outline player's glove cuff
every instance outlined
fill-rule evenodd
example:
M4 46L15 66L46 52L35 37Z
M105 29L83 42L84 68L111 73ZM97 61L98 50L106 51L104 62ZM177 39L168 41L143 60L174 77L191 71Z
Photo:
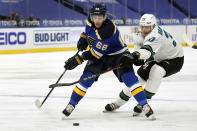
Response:
M77 44L78 51L79 50L81 51L86 50L87 46L88 46L88 42L87 41L85 32L83 32L80 36L80 38Z
M135 60L139 60L140 58L140 53L138 51L134 51L134 52L130 54L134 57Z
M68 59L65 63L65 64L64 68L70 70L74 69L75 68L79 65L83 63L83 58L79 55L78 54Z

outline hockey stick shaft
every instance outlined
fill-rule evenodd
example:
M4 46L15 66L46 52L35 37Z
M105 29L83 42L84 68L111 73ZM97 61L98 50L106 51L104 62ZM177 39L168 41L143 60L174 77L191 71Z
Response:
M92 75L92 76L87 77L71 83L65 83L53 84L49 86L49 88L53 88L52 89L56 87L69 86L82 82L86 81L87 80L94 78L106 73L120 68L121 66L122 65L118 65L105 71L101 73Z
M54 89L56 87L53 87L49 92L45 98L39 106L40 109L45 102ZM59 84L58 83L61 79L67 70L64 70L64 71L58 79L55 84ZM79 49L76 54L77 54L81 51Z
M45 98L42 102L40 106L41 109L42 106L45 102L54 89L53 87L49 92ZM57 85L58 83L61 79L65 73L66 71L65 69L64 71L58 79L56 83Z

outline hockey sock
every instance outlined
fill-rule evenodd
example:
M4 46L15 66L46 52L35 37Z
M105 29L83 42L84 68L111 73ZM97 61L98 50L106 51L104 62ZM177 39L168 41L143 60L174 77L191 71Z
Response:
M130 98L130 96L126 95L123 90L122 90L119 95L119 97L114 103L118 105L119 107L125 104ZM129 92L130 92L130 91L129 90Z
M152 97L153 95L154 97L155 93L152 93L144 89L145 94L147 99L151 99Z
M138 103L142 106L147 103L147 101L146 96L142 87L143 86L140 86L136 88L131 91L131 93Z
M119 95L119 96L122 100L127 101L131 98L130 97L126 95L123 91L124 90L122 90Z
M78 84L74 89L71 96L70 103L73 105L77 105L80 100L85 96L87 89L85 90L83 90L77 86L79 86Z
M141 106L147 103L147 101L146 96L142 87L139 82L137 76L133 73L135 72L129 72L122 74L122 76L121 77L123 81L124 82L131 92L131 93L134 97L136 100Z
M95 78L92 78L92 79L82 82L78 84L77 84L72 93L71 98L69 103L71 103L73 105L77 105L80 100L84 97L86 93L88 88L91 87L92 83L93 84L95 80ZM89 72L84 72L80 79L82 79L93 75L93 73Z

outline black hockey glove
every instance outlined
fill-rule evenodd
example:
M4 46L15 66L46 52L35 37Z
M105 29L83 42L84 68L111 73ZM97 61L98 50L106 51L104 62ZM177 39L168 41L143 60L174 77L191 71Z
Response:
M78 55L75 55L67 60L65 63L64 69L65 68L67 70L71 70L78 66L79 65L83 63L83 59L80 55L76 54Z
M88 45L85 32L83 32L82 34L81 32L80 39L78 41L77 46L78 50L83 51L84 49L85 51Z
M130 54L126 53L122 55L120 59L120 65L123 67L130 68L128 67L132 66L135 61L134 56L133 58L132 54Z
M135 60L139 60L140 56L140 53L137 51L133 51L135 52L131 53Z
M120 62L121 66L128 68L132 65L138 61L139 61L140 53L136 51L132 53L133 54L127 53L123 54L120 59Z
M136 62L135 60L134 65L139 66L144 65L144 60L143 59L139 59L140 57L140 53L138 51L134 51L132 54L132 56L135 58Z
M140 59L134 62L135 67L136 66L140 66L145 64L144 60L142 59Z

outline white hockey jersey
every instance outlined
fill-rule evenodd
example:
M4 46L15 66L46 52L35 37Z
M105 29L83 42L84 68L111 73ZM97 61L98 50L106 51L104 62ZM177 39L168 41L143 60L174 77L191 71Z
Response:
M146 45L151 47L154 54L153 58L154 58L155 61L159 62L163 60L177 58L175 57L180 57L184 56L183 50L181 45L167 32L160 27L158 26L157 26L150 32L152 33L148 34L145 38L140 34L142 33L137 33L133 36L134 38L134 50L141 50L140 48ZM143 55L143 52L140 54Z

